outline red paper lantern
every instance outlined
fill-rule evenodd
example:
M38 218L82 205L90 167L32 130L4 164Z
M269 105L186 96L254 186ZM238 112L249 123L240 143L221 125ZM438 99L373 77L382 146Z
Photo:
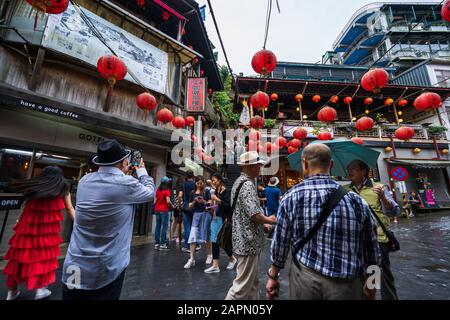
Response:
M264 128L265 123L265 119L263 117L259 116L255 116L250 119L250 127L255 129L259 129Z
M26 0L32 7L39 11L50 14L58 14L63 13L67 9L69 2L69 0ZM34 31L36 31L38 16L37 12L35 16L34 27Z
M348 97L350 96L346 97L345 97L343 101L344 101L345 104L351 104L352 102L352 97Z
M249 140L253 141L257 141L260 140L261 135L259 131L255 130L251 130L249 134Z
M276 101L278 98L278 94L277 93L273 93L270 95L270 99L273 101Z
M301 140L307 137L308 133L306 129L302 128L297 128L293 133L293 137L296 139Z
M401 99L398 103L398 106L401 107L405 107L408 103L409 102L405 99Z
M184 118L183 118L180 116L175 116L177 117L173 118L172 123L175 128L181 128L185 127L186 124Z
M253 70L259 74L266 75L272 72L276 67L277 63L277 59L274 53L268 50L263 49L265 50L258 51L253 57L251 63Z
M356 121L355 128L360 131L365 131L373 129L374 125L374 121L372 118L365 116Z
M298 103L302 101L303 99L303 95L301 94L297 94L295 97L295 99Z
M145 111L150 111L154 110L157 106L157 102L155 97L152 94L145 92L140 94L136 97L136 103L139 108Z
M373 91L373 93L380 93L382 88L386 86L389 80L389 76L388 72L383 69L376 68L369 71L362 77L361 81L361 85L364 90L369 91Z
M110 86L114 86L116 82L124 79L127 73L127 68L123 61L116 56L112 55L101 56L97 63L98 72L99 71L103 78L107 79Z
M283 148L287 145L287 141L286 138L282 137L278 137L275 141L275 143L279 148Z
M441 96L437 94L432 92L425 92L415 99L413 105L416 109L421 111L429 109L436 109L442 106L442 101Z
M332 137L331 133L327 131L323 131L318 134L317 139L320 140L324 141L331 140L332 138Z
M450 22L450 0L446 0L443 4L441 9L441 13L442 19L448 22Z
M301 141L297 139L296 140L295 138L291 140L289 144L289 146L290 146L297 149L301 146Z
M298 151L298 148L295 148L291 146L289 146L288 149L288 154L290 154L294 153Z
M384 105L389 106L393 104L394 102L395 101L391 98L388 98L384 101Z
M337 113L335 109L330 107L325 107L319 111L318 116L318 120L322 122L332 122L336 120L337 118Z
M364 144L364 142L361 138L357 137L353 137L352 139L351 137L351 141L357 144L362 145Z
M184 120L185 120L185 125L188 126L193 126L195 122L195 118L191 116L187 116Z
M339 97L335 95L330 98L330 102L334 103L334 104L338 102L339 98Z
M168 21L169 20L171 16L170 15L167 11L164 11L162 14L162 18L164 21Z
M364 100L364 104L367 105L367 106L372 104L373 103L373 99L369 97Z
M411 139L412 138L413 138L415 133L413 128L404 126L397 129L394 134L397 139L404 140L406 141Z
M270 98L269 97L265 92L259 91L257 92L251 96L250 102L253 108L260 110L264 109L268 106L270 102Z
M145 0L136 0L136 4L140 7L143 8L145 5Z
M317 103L321 100L321 96L319 95L315 95L312 97L312 101L316 103Z
M163 123L167 123L171 122L173 118L173 114L169 109L165 108L163 108L157 112L157 117L158 121L162 122Z

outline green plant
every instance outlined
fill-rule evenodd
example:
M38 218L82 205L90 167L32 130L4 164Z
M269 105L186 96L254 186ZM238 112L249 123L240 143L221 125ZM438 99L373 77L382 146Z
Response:
M224 91L218 91L214 93L214 105L216 109L220 115L221 120L225 127L236 127L239 123L240 114L233 112L233 104L232 95L233 93L231 88L232 82L232 77L225 65L220 68L220 74L224 83Z
M272 119L266 119L265 122L265 128L270 129L274 128L276 125L276 121Z
M312 132L314 135L318 135L322 130L326 128L326 126L325 126L321 123L316 123L313 125L313 129Z
M443 133L448 130L443 126L429 126L427 129L428 133L431 135L439 135Z

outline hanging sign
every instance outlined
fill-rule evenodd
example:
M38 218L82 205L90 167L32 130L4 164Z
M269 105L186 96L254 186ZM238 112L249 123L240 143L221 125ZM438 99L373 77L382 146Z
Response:
M404 181L408 179L409 175L408 171L405 168L401 167L396 167L391 170L390 174L392 178L398 181Z
M189 113L201 113L205 112L206 106L206 92L207 82L206 78L199 78L188 78L187 83L186 97L185 110Z

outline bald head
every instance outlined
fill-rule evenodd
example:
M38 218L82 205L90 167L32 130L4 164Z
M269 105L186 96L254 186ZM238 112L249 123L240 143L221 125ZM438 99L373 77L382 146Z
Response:
M304 149L302 153L303 162L305 171L317 170L323 173L329 173L331 166L331 151L329 147L324 144L318 143L313 143L315 144L310 144L306 147Z

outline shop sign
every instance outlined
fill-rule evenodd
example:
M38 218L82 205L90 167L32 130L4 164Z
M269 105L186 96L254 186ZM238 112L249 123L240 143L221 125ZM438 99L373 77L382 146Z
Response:
M392 178L397 181L405 181L409 178L409 174L407 170L405 168L401 167L396 167L392 169L390 173L391 177Z
M22 204L24 200L24 196L15 194L6 194L8 195L3 194L5 195L0 195L0 211L13 210L15 210L20 209Z
M188 78L187 83L187 91L185 109L188 113L201 113L205 112L206 106L206 92L207 82L206 78Z

